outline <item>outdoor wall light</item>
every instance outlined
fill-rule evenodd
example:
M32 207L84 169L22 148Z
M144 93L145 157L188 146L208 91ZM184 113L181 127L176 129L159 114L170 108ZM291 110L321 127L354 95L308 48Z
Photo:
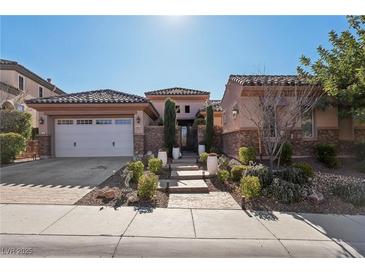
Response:
M141 120L141 119L138 115L136 119L137 124L140 124Z
M43 117L40 117L39 120L39 124L43 125L44 124L44 120Z
M239 112L237 109L233 109L232 112L232 113L234 120L237 116Z

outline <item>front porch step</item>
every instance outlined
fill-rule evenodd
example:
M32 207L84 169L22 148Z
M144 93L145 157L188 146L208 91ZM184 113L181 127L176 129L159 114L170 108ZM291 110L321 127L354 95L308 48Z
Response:
M174 159L173 158L172 163L187 163L194 164L196 163L198 158L196 157L184 157L182 158L178 159Z
M185 180L201 179L214 177L215 176L208 173L210 172L203 170L175 170L171 171L171 179Z
M171 165L170 163L171 170L199 170L199 166L195 164L187 163L172 163Z
M171 180L167 179L169 180L160 180L158 186L158 190L165 190L168 183L169 183L169 192L172 193L209 193L209 190L207 185L204 180L199 179L197 180Z

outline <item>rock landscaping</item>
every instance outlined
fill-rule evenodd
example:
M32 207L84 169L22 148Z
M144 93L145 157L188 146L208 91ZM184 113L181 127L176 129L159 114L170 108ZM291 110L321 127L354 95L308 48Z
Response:
M138 161L134 162L131 162L128 167L123 168L110 177L104 182L98 186L75 203L77 205L90 205L111 206L115 208L122 206L151 207L158 207L167 208L169 197L168 193L161 191L156 191L157 185L156 188L151 187L151 182L143 183L144 187L142 189L143 194L148 195L143 198L139 197L138 192L139 189L141 194L141 188L138 187L140 176L141 178L145 172L146 177L149 173L144 171L144 165ZM168 178L168 170L159 168L159 164L154 159L150 166L154 171L159 173L160 178ZM135 171L134 174L130 173L131 169Z
M365 214L365 174L358 172L356 161L348 159L341 161L341 166L334 170L334 165L322 164L317 160L307 159L295 162L291 159L285 160L286 163L290 162L289 166L282 166L270 172L265 161L261 164L251 162L247 160L253 154L251 149L240 149L240 161L221 156L219 160L220 164L220 169L216 178L212 178L208 185L210 191L228 191L237 202L241 204L245 200L244 207L251 210L278 211L324 213L347 214ZM258 178L262 189L258 186L256 177ZM242 165L243 160L250 165ZM250 155L244 155L245 152ZM246 199L242 199L245 195Z

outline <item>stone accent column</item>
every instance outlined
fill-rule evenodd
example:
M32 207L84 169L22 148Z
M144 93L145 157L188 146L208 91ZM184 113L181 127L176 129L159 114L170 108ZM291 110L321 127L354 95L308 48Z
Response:
M205 134L206 126L204 125L198 125L197 134L198 145L200 142L204 142L205 138Z
M145 126L144 144L144 148L145 152L150 151L152 151L156 156L160 148L161 150L164 146L164 127L162 126Z
M134 152L135 156L143 156L144 154L144 135L136 134L134 136Z
M43 159L51 158L52 156L52 141L51 136L47 135L40 135L39 137L38 135L39 145L39 150L40 158Z

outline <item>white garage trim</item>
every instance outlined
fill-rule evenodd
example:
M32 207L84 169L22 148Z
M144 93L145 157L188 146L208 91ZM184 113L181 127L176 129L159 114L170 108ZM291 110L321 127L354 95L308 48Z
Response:
M55 119L55 157L92 157L123 156L133 156L134 145L133 142L133 118L109 118L88 117L84 118L73 118Z

